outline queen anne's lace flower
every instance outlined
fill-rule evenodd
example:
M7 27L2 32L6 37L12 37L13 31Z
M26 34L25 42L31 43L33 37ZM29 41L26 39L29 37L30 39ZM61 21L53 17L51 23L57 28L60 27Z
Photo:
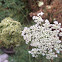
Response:
M35 21L36 23L36 24L28 28L29 27L25 27L23 31L22 30L22 35L24 39L26 42L26 44L31 43L29 44L33 47L31 51L29 51L30 55L31 53L33 57L38 57L39 54L43 54L41 55L46 56L47 59L54 59L52 58L59 56L56 54L60 53L61 50L62 52L62 45L60 44L61 42L61 40L59 40L59 35L62 36L61 28L61 24L56 21L55 20L54 24L50 24L50 22L46 19L45 21L41 18L40 14L39 16L33 16L34 23ZM41 24L42 21L43 23L43 21L46 23Z

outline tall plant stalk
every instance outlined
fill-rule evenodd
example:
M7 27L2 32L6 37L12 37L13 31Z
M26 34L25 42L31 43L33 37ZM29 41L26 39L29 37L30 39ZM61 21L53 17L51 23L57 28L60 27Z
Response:
M53 62L52 58L50 61Z

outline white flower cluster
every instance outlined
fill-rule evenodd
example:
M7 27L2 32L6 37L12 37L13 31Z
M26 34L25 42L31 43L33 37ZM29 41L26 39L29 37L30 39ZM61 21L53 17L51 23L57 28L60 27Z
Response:
M52 59L59 56L56 55L61 52L59 51L62 51L61 39L60 41L59 39L59 35L62 36L62 32L61 23L59 23L56 21L55 20L54 24L49 24L51 23L47 20L44 21L41 17L41 16L43 13L42 12L37 15L38 16L33 16L34 22L36 22L36 24L28 28L29 27L25 27L23 31L22 30L22 35L24 39L26 42L27 45L28 43L33 47L31 51L29 51L30 55L31 53L33 57L38 57L39 54L43 54L41 55L46 56L47 59ZM41 22L44 22L42 25Z
M42 12L40 13L38 13L37 16L33 16L34 23L35 22L38 24L42 24L40 23L45 21L40 17L45 13Z

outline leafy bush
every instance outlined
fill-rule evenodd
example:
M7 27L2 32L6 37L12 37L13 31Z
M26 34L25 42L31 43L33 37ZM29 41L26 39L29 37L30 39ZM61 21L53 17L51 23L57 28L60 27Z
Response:
M17 46L20 44L21 40L21 26L20 22L15 21L9 17L8 17L4 19L3 19L0 24L0 38L1 42L0 45L7 48Z

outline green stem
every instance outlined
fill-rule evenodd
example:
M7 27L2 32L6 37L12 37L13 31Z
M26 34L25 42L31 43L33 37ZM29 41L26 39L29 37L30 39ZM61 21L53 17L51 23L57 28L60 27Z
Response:
M29 53L29 62L31 62L31 58Z
M29 52L29 62L31 62L31 57ZM28 52L29 50L29 43L28 45Z
M60 58L62 58L62 56L60 55L57 56Z
M50 61L53 62L52 58Z

